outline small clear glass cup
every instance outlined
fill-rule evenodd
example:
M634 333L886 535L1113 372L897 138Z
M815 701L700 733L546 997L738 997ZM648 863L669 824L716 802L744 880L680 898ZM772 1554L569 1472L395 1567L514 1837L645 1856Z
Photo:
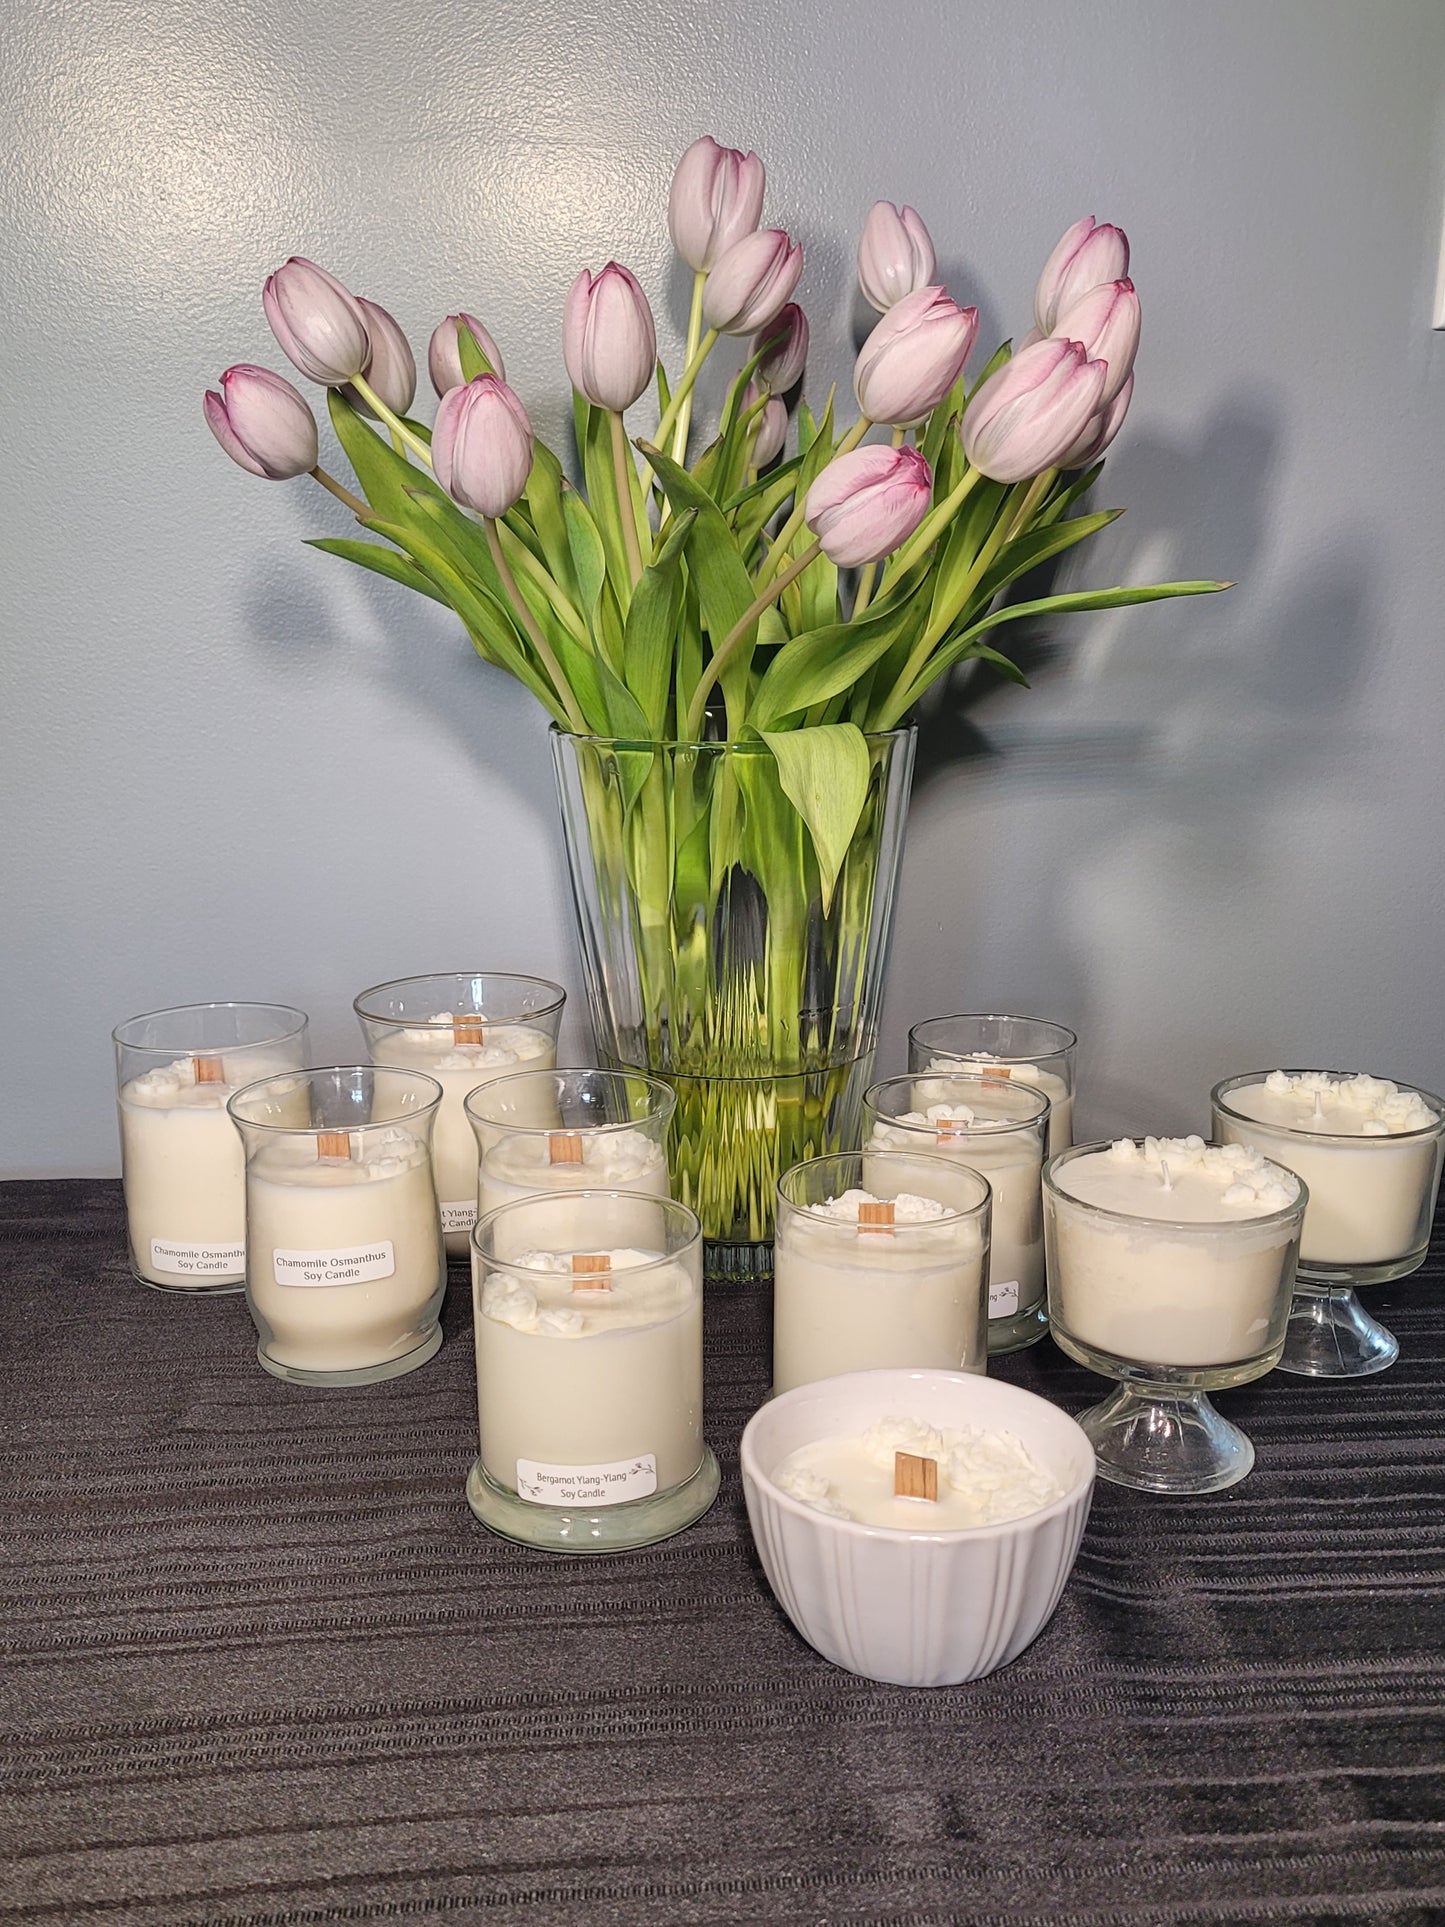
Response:
M885 1079L866 1092L864 1149L948 1157L986 1177L992 1191L989 1285L988 1354L1006 1354L1036 1343L1047 1329L1040 1179L1051 1107L1048 1096L1034 1087L977 1074L942 1073Z
M830 1154L795 1166L779 1181L774 1274L773 1393L843 1373L887 1367L939 1368L984 1373L987 1359L987 1281L991 1192L986 1178L948 1157L881 1152ZM833 1214L824 1208L857 1189L889 1208ZM898 1201L906 1195L941 1206L940 1215L914 1218Z
M382 984L360 993L353 1004L373 1064L416 1070L437 1078L444 1095L435 1130L433 1152L440 1213L448 1255L465 1256L476 1213L477 1149L463 1106L468 1093L491 1080L520 1072L553 1068L566 993L560 985L544 979L509 973L459 972L413 977Z
M1078 1036L1066 1026L1049 1020L1005 1014L968 1013L929 1019L912 1027L908 1035L908 1069L915 1075L944 1070L1007 1076L1041 1090L1050 1099L1048 1154L1071 1147Z
M663 1081L638 1073L585 1068L527 1072L496 1080L470 1093L463 1104L475 1138L478 1158L478 1217L529 1194L603 1189L634 1192L646 1198L671 1196L667 1143L677 1099ZM644 1207L639 1207L639 1223L645 1228L650 1222Z
M342 1386L376 1382L413 1371L433 1357L442 1342L438 1318L447 1279L431 1161L431 1134L443 1094L436 1080L422 1073L344 1064L271 1077L236 1091L227 1105L244 1145L247 1225L246 1300L258 1333L258 1362L275 1377L303 1385Z
M649 1545L681 1531L709 1509L719 1485L718 1463L702 1437L702 1234L696 1214L676 1201L615 1191L577 1191L523 1197L479 1219L471 1234L480 1452L466 1483L468 1503L484 1525L504 1537L548 1551L611 1552Z
M1209 1392L1250 1382L1280 1363L1308 1188L1283 1209L1238 1221L1183 1221L1111 1210L1069 1194L1070 1164L1111 1148L1102 1142L1074 1147L1049 1159L1042 1173L1051 1334L1062 1350L1095 1373L1118 1381L1118 1389L1078 1419L1094 1446L1101 1478L1135 1488L1185 1495L1222 1490L1246 1476L1254 1461L1253 1443L1210 1404Z
M1377 1136L1326 1133L1263 1121L1248 1114L1246 1092L1264 1083L1272 1072L1256 1071L1225 1079L1211 1093L1213 1135L1221 1141L1243 1143L1298 1174L1308 1186L1311 1200L1302 1235L1297 1279L1281 1370L1317 1377L1358 1377L1384 1370L1398 1358L1398 1340L1359 1302L1357 1288L1392 1281L1416 1271L1426 1257L1445 1148L1445 1101L1415 1086L1398 1084L1399 1091L1414 1091L1435 1114L1433 1123L1416 1131ZM1352 1075L1331 1070L1331 1079Z
M258 1078L302 1066L307 1056L307 1018L303 1012L284 1005L223 1002L163 1009L127 1020L113 1030L119 1124L131 1270L141 1284L167 1291L214 1294L242 1291L245 1278L245 1188L242 1143L225 1109L232 1092Z

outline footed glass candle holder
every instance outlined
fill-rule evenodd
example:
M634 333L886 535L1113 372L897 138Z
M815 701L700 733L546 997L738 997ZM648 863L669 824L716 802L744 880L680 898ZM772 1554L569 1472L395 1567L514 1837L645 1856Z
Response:
M1040 1176L1051 1106L1043 1091L987 1075L942 1073L920 1077L897 1077L877 1083L865 1094L865 1150L945 1156L977 1172L990 1183L992 1197L989 1267L988 1350L991 1356L1015 1351L1037 1342L1047 1328Z
M1358 1300L1356 1289L1397 1279L1416 1271L1425 1259L1441 1173L1445 1102L1423 1090L1356 1073L1281 1070L1243 1074L1221 1082L1211 1094L1215 1137L1251 1146L1303 1177L1309 1189L1296 1284L1281 1369L1314 1377L1358 1377L1384 1370L1398 1357L1398 1341Z
M1206 1494L1245 1478L1255 1459L1251 1440L1213 1408L1208 1393L1254 1380L1280 1362L1308 1191L1296 1176L1242 1146L1205 1145L1201 1139L1144 1139L1078 1146L1050 1159L1042 1176L1051 1332L1058 1346L1090 1370L1118 1381L1118 1390L1078 1419L1095 1448L1100 1476L1117 1484L1174 1494Z
M908 1069L915 1074L952 1071L1003 1077L1038 1089L1050 1099L1048 1154L1071 1147L1075 1085L1076 1034L1065 1026L1043 1019L999 1014L962 1014L925 1020L911 1029L908 1036Z
M477 1206L477 1147L463 1108L465 1096L486 1082L519 1072L553 1068L565 990L548 980L505 973L462 972L402 979L366 990L353 1003L373 1063L424 1072L439 1081L443 1095L434 1133L433 1156L440 1215L448 1254L465 1257Z
M338 1065L267 1079L235 1092L228 1107L244 1143L247 1226L246 1299L259 1335L258 1359L272 1376L305 1385L340 1386L376 1382L412 1371L432 1358L442 1342L438 1319L446 1278L431 1161L431 1133L443 1093L437 1081L419 1072Z
M238 1292L245 1287L245 1184L242 1142L225 1108L235 1090L257 1079L303 1065L307 1050L307 1017L297 1009L272 1004L214 1003L161 1010L128 1020L113 1031L123 1174L131 1268L138 1281L157 1289L194 1293Z
M696 1214L679 1202L616 1191L581 1191L520 1198L479 1219L472 1236L480 1452L467 1481L467 1500L481 1522L500 1535L544 1550L609 1553L655 1543L689 1526L710 1507L720 1482L717 1464L702 1435L702 1236Z

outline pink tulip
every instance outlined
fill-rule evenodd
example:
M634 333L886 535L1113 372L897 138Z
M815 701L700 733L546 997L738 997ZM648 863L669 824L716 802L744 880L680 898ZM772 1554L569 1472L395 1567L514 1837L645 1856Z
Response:
M1140 304L1132 282L1128 278L1103 284L1073 302L1052 332L1056 337L1082 342L1090 360L1104 360L1108 369L1103 400L1105 405L1111 403L1130 377L1140 337Z
M1134 377L1131 373L1113 400L1094 416L1076 443L1063 453L1054 465L1066 469L1088 467L1109 447L1123 422L1131 400L1134 386Z
M940 287L927 287L902 297L877 323L859 353L855 368L855 390L861 411L868 419L906 427L923 421L952 388L962 370L978 330L977 308L959 308Z
M256 365L240 364L227 369L220 378L220 394L208 390L204 398L205 419L218 442L232 459L251 473L265 479L286 480L312 471L318 463L318 430L311 409L297 389L284 378Z
M458 325L465 325L474 337L493 373L505 380L504 363L493 338L476 317L463 311L445 317L433 332L428 347L428 368L433 387L439 398L465 382L458 343Z
M525 408L513 390L496 375L482 374L469 383L449 390L438 406L431 447L436 479L454 500L488 518L502 517L524 493L533 461L533 432Z
M804 372L809 344L809 325L801 308L791 301L781 309L774 319L757 333L751 345L754 354L766 349L756 371L757 379L777 394L784 394L796 384Z
M932 481L928 463L916 448L867 446L839 457L824 468L806 497L806 524L820 540L825 554L840 568L877 562L905 542L922 521L930 505Z
M914 209L905 206L901 210L882 200L869 211L860 239L857 258L859 284L869 304L884 313L906 296L931 284L936 268L935 252L928 230Z
M1093 215L1076 222L1061 238L1046 262L1035 292L1035 319L1042 334L1049 335L1068 308L1091 289L1127 276L1129 265L1129 243L1122 229L1111 225L1097 225Z
M620 412L636 401L652 381L656 364L655 324L648 301L636 277L616 262L611 262L594 278L585 268L573 283L564 310L563 341L565 363L574 388L595 406Z
M399 325L386 309L364 297L356 297L364 315L371 344L371 355L363 374L368 384L393 414L404 417L414 401L417 377L416 364L410 346ZM342 392L353 406L369 414L373 412L357 391L348 385Z
M263 310L279 344L294 365L310 379L328 386L340 386L364 371L372 350L364 311L354 296L328 273L304 257L292 257L268 278L263 289Z
M761 214L765 180L765 166L755 153L721 147L711 136L703 136L688 146L675 171L669 198L668 225L673 244L680 256L697 272L711 270L723 254L737 241L757 228Z
M783 230L773 229L747 234L727 249L711 272L704 287L703 311L708 327L734 336L760 331L779 316L797 286L802 271L802 251Z
M994 481L1011 483L1032 477L1053 466L1073 447L1099 408L1107 371L1102 361L1090 361L1081 343L1049 338L1019 351L982 384L966 406L961 426L964 451L972 465Z
M760 469L772 461L782 449L787 429L787 410L782 400L777 395L768 395L765 405L753 421L755 438L750 459L753 467ZM754 380L747 385L741 398L740 411L745 414L767 392L766 387Z

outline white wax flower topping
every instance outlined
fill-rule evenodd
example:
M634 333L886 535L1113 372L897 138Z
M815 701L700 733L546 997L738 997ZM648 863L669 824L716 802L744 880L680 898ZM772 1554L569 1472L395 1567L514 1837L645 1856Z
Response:
M643 1132L634 1130L598 1131L584 1129L578 1130L583 1164L590 1177L622 1186L657 1169L665 1156L660 1146ZM517 1132L500 1138L487 1152L488 1168L495 1176L508 1177L552 1170L549 1146L550 1133ZM491 1127L504 1131L505 1124Z
M821 1472L801 1467L785 1468L778 1474L776 1482L780 1490L815 1510L836 1518L849 1519L853 1516L834 1496L831 1483Z
M425 1161L428 1155L426 1147L418 1137L400 1127L387 1127L383 1129L369 1131L362 1137L359 1154L352 1161L354 1168L364 1172L368 1179L383 1179L397 1176Z
M944 1435L933 1427L912 1418L889 1416L879 1421L865 1431L862 1438L863 1451L872 1462L889 1470L893 1468L896 1453L901 1451L915 1455L940 1458L944 1450Z
M1299 1197L1298 1179L1266 1159L1256 1150L1241 1144L1207 1145L1201 1137L1192 1134L1184 1138L1145 1137L1142 1146L1128 1139L1116 1140L1103 1155L1115 1163L1157 1177L1163 1194L1167 1176L1170 1186L1187 1172L1219 1188L1221 1204L1240 1209L1245 1215L1258 1216L1284 1209ZM1160 1196L1158 1216L1168 1216L1165 1197Z
M976 1500L984 1516L978 1523L995 1523L1041 1509L1062 1497L1062 1488L1038 1465L1020 1439L1008 1432L992 1434L968 1428L945 1433L949 1449L942 1473L952 1487Z
M1402 1090L1392 1081L1361 1074L1333 1078L1328 1072L1305 1072L1295 1075L1275 1070L1264 1080L1266 1089L1273 1095L1297 1101L1302 1111L1296 1128L1376 1136L1393 1135L1429 1128L1436 1121L1435 1114L1416 1090Z
M877 1525L948 1531L1000 1524L1043 1509L1063 1497L1063 1488L1038 1462L1015 1434L969 1428L936 1428L912 1417L889 1415L859 1436L835 1436L817 1440L796 1450L776 1468L772 1478L779 1489L813 1509L831 1516ZM895 1454L898 1450L933 1459L939 1467L938 1501L904 1520L900 1514L919 1502L894 1495Z
M585 1322L583 1315L579 1312L553 1308L537 1313L534 1327L538 1332L553 1336L572 1336L582 1332Z
M836 1198L808 1207L811 1214L841 1223L857 1225L860 1205L887 1202L864 1189L849 1189ZM894 1220L897 1224L931 1222L948 1215L948 1208L934 1200L908 1193L900 1193L892 1202L894 1206Z
M485 1281L482 1296L482 1310L485 1316L524 1332L536 1331L538 1322L537 1295L519 1281L503 1273L493 1273Z
M944 1073L963 1070L967 1074L974 1074L966 1068L976 1064L985 1071L990 1068L1008 1069L1010 1081L1037 1085L1044 1074L1037 1064L1001 1059L982 1050L957 1056L933 1058L927 1066L928 1071Z
M484 1069L525 1062L550 1052L550 1041L543 1033L520 1024L492 1024L475 1013L439 1012L423 1026L404 1028L397 1039L409 1049L426 1053L433 1068L448 1070ZM481 1022L483 1041L479 1044L457 1044L451 1027L456 1023Z
M549 1273L573 1273L573 1254L536 1249L506 1262L517 1268ZM614 1272L655 1263L661 1253L623 1246L605 1253L610 1259L610 1270Z

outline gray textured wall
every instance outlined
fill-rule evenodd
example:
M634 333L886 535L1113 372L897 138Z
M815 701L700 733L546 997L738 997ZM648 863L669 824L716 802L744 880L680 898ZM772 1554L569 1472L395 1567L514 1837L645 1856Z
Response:
M814 395L851 367L853 235L874 197L913 201L932 225L951 290L979 303L988 335L1024 328L1037 265L1064 225L1088 210L1127 226L1147 320L1136 403L1099 499L1130 509L1077 566L1094 584L1183 573L1239 578L1228 598L1074 620L1041 642L1032 694L977 681L928 723L886 1019L889 1069L915 1017L969 1007L1056 1014L1084 1034L1087 1127L1197 1127L1213 1077L1268 1061L1343 1063L1445 1085L1439 954L1445 340L1428 325L1442 210L1445 13L1436 0L962 0L936 5L415 0L411 6L325 0L18 0L2 26L0 195L9 304L4 362L5 983L9 1099L0 1112L0 1172L114 1169L108 1027L133 1011L206 997L282 998L310 1009L318 1054L354 1054L350 995L384 976L480 964L577 978L541 717L524 694L478 663L446 615L298 545L347 521L311 484L261 485L226 462L201 423L200 392L232 360L278 361L258 308L262 276L292 250L310 254L403 318L419 351L439 315L461 304L485 316L544 432L558 439L566 405L559 304L575 268L619 255L654 291L664 352L675 359L686 299L662 226L672 160L698 131L760 149L770 167L769 214L804 240Z

